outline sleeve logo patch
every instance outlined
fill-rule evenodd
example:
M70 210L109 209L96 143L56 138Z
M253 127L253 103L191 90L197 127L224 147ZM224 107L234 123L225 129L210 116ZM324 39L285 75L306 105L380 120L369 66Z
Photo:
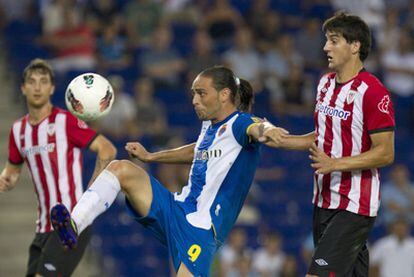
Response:
M377 106L380 111L387 114L389 113L389 107L390 99L389 95L385 95L382 99L378 104L378 106Z

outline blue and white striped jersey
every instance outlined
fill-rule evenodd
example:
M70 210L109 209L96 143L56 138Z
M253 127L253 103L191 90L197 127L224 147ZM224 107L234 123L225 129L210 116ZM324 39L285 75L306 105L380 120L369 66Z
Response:
M190 224L196 227L208 230L213 226L218 240L223 242L238 216L253 180L259 157L259 143L252 141L247 134L247 129L254 122L254 117L246 113L234 112L221 122L212 125L210 121L203 122L202 129L195 147L195 152L188 183L183 189L181 193L175 193L174 198L184 211L187 219Z

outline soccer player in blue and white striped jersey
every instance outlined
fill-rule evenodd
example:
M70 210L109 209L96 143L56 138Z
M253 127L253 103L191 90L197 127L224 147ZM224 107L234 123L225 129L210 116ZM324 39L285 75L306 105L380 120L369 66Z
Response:
M145 162L178 163L192 163L187 185L178 193L172 194L152 176L139 166L127 160L111 162L84 194L71 214L61 205L54 206L51 213L52 221L60 236L62 243L70 248L76 243L77 235L112 204L117 194L121 190L125 193L127 206L130 212L138 222L150 229L159 240L168 247L176 271L178 276L208 276L210 266L216 251L225 240L237 218L252 182L259 158L259 148L260 142L273 147L286 135L286 131L267 122L254 117L248 113L253 102L253 94L251 86L247 81L237 78L231 70L220 65L202 71L195 79L192 85L193 104L198 117L203 123L197 142L175 149L150 153L138 142L128 143L125 149L134 157Z

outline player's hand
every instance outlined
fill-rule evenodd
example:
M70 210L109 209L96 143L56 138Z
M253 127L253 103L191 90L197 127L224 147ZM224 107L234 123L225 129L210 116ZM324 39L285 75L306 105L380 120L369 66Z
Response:
M281 147L283 144L284 139L286 138L289 133L288 131L283 128L274 126L274 125L267 121L264 122L264 123L260 125L259 130L260 136L258 139L259 142L263 143L268 146L273 147Z
M141 160L143 162L150 162L151 153L150 153L146 150L144 146L137 142L128 142L125 147L131 157L134 158Z
M311 147L312 148L309 148L310 153L309 157L313 162L312 164L311 162L311 167L315 169L315 173L320 174L326 174L330 173L335 170L334 167L335 163L335 159L333 159L330 157L323 151L317 147L315 143L313 143Z
M5 177L7 176L0 175L0 193L3 193L8 191L13 188L12 182L10 177Z

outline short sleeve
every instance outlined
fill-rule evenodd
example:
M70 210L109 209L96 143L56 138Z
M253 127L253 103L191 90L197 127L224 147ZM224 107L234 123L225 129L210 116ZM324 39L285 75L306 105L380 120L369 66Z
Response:
M73 143L76 147L83 148L88 148L90 144L91 144L98 134L97 134L95 130L91 129L85 122L77 118L70 114L68 114L67 127L68 138L71 143Z
M9 139L9 154L8 158L9 162L16 165L21 164L22 164L24 160L23 159L17 146L13 133L13 129L10 130Z
M258 118L257 118L246 113L241 113L237 118L233 124L233 133L238 143L242 146L246 146L251 143L251 139L247 133L248 127L254 123L259 121Z
M369 134L385 131L389 131L394 130L395 125L394 110L393 104L389 93L384 87L379 85L376 85L368 89L364 96L363 103L363 110L364 122Z

